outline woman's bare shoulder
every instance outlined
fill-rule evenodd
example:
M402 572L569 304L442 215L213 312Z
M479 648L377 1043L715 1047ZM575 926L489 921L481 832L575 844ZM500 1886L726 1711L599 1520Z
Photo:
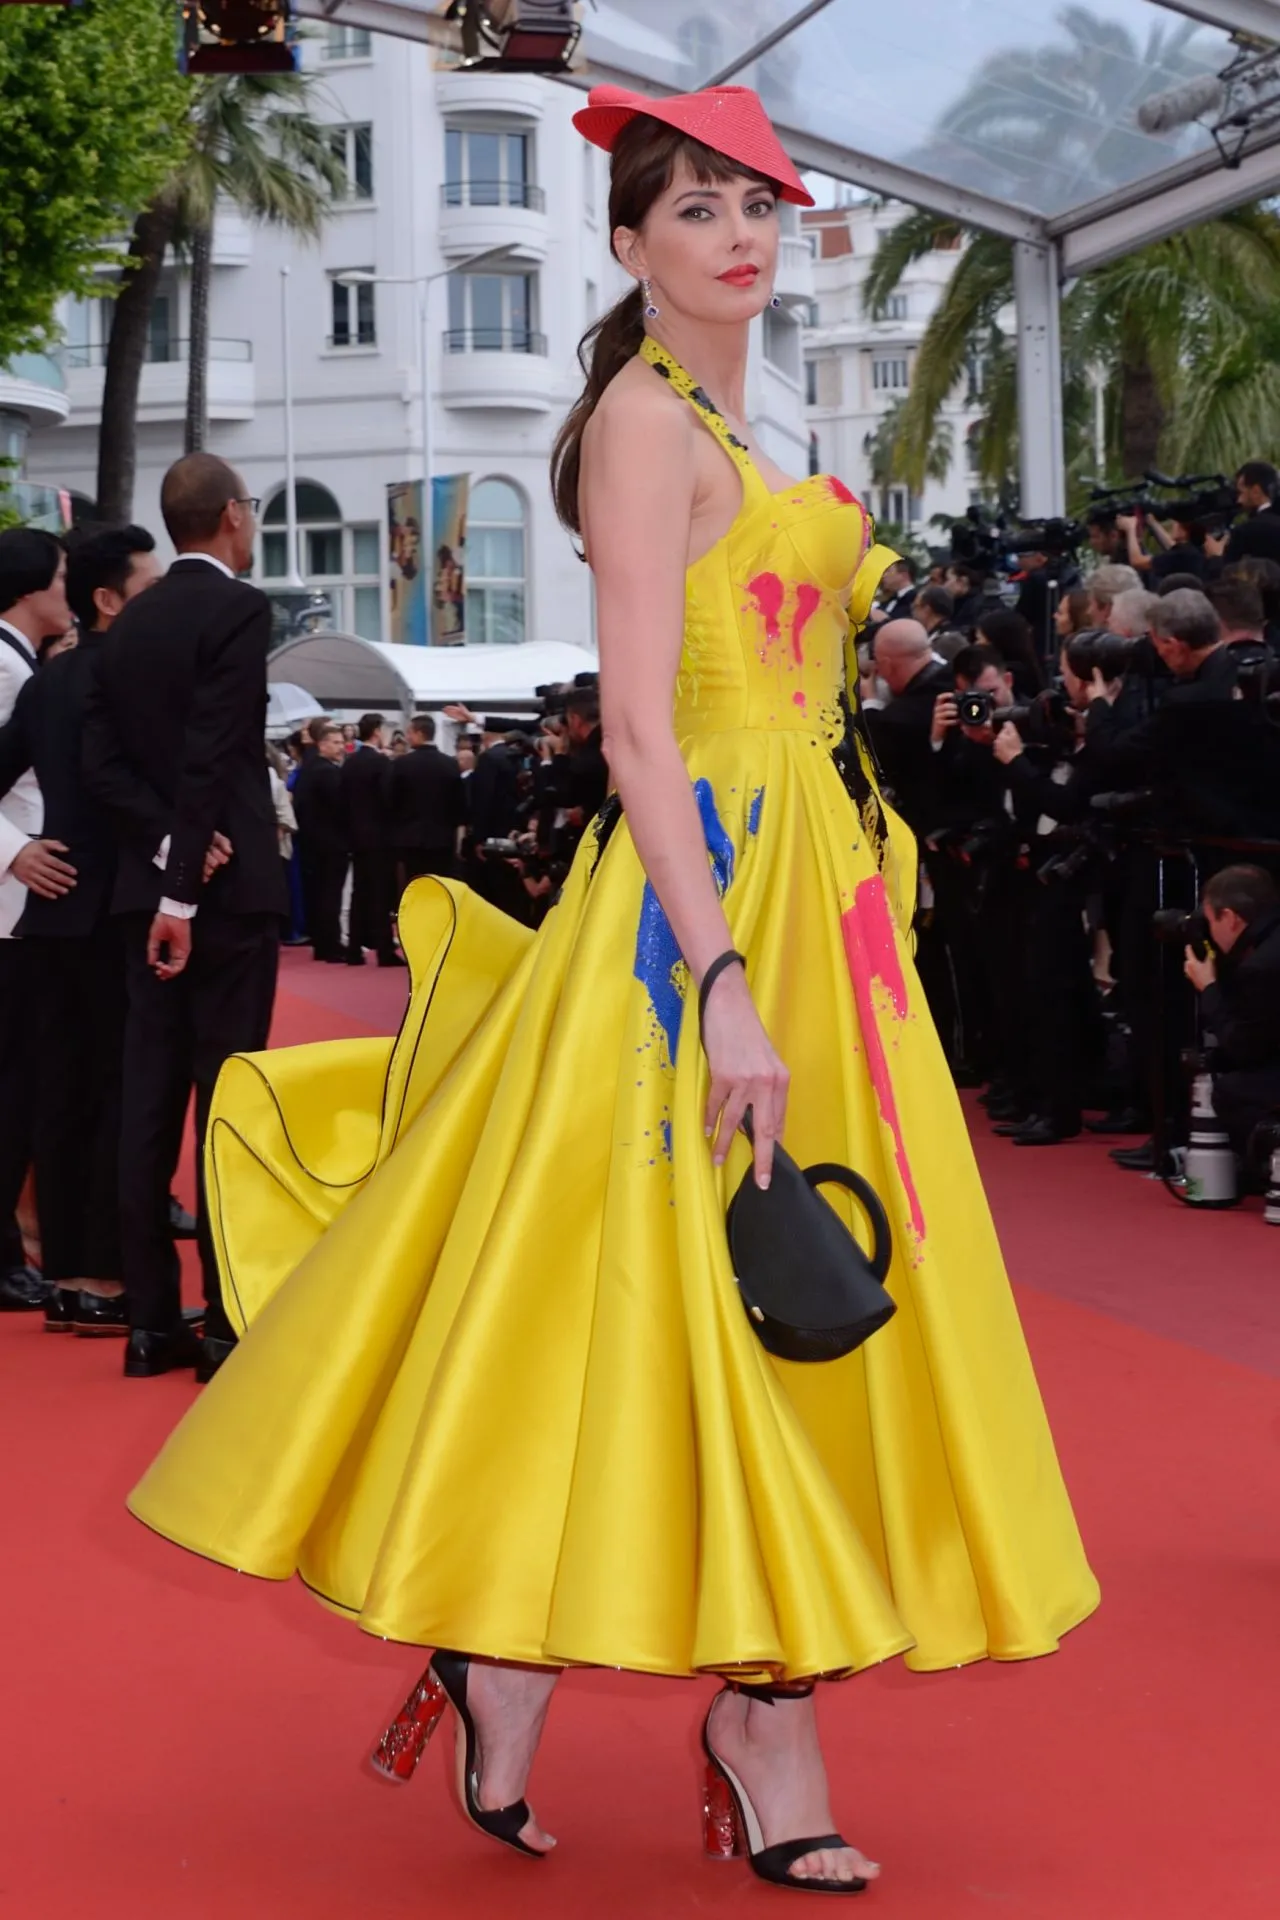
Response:
M630 441L644 445L649 456L670 452L678 458L692 443L693 421L685 404L653 375L648 365L637 357L617 374L604 391L584 433L584 451L607 447L615 452Z

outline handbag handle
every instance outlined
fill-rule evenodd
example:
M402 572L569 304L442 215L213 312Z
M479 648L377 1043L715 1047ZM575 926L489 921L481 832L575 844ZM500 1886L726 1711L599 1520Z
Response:
M839 1163L819 1163L802 1171L804 1179L815 1190L823 1184L839 1185L854 1196L862 1208L872 1232L873 1248L869 1263L876 1280L884 1284L892 1259L892 1232L885 1208L876 1191L864 1177ZM753 1110L748 1106L745 1110L740 1125L749 1142L754 1146Z
M823 1184L839 1185L853 1195L862 1208L872 1232L874 1246L868 1263L876 1279L883 1284L887 1276L892 1256L892 1234L886 1211L876 1191L864 1177L839 1163L820 1163L802 1170L804 1179L815 1190Z

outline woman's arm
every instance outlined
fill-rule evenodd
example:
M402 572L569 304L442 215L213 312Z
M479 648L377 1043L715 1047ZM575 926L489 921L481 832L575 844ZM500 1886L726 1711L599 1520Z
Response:
M673 691L683 643L685 579L696 483L693 434L700 430L659 389L652 394L630 385L613 388L591 422L584 442L581 493L584 538L596 582L604 749L639 856L696 984L714 958L734 945L714 883L699 812L672 726ZM756 1179L766 1185L785 1110L787 1075L760 1023L743 971L735 966L721 973L708 999L705 1043L712 1076L705 1122L709 1136L720 1121L712 1157L722 1165L747 1105L754 1109ZM691 994L685 1017L691 1027L697 1011Z

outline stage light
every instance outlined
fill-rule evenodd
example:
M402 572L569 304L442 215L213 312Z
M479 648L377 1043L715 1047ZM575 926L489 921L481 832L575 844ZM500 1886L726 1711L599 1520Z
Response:
M461 25L464 70L496 70L554 74L564 71L571 62L580 34L575 0L453 0L444 17Z
M180 64L183 71L193 75L257 72L285 72L297 69L293 0L183 0L183 19Z

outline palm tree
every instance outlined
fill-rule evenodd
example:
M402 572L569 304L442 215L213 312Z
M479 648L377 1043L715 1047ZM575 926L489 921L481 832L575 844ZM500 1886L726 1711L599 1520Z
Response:
M99 447L98 509L105 519L127 519L131 511L136 464L136 411L142 368L146 360L150 313L166 252L171 246L189 261L191 273L187 408L184 447L188 453L204 446L207 430L208 311L213 222L218 198L225 198L255 221L286 228L307 238L317 236L334 195L346 185L343 164L333 148L331 130L311 116L315 82L304 74L217 75L192 83L188 148L181 165L135 223L108 344Z
M1280 414L1280 378L1273 374L1280 286L1280 219L1266 207L1241 208L1083 276L1064 300L1061 321L1068 472L1075 478L1096 462L1087 446L1091 380L1100 369L1106 383L1107 466L1120 474L1141 474L1160 460L1232 466L1258 445L1263 422ZM1154 25L1141 47L1126 27L1073 4L1058 17L1066 41L994 54L912 159L914 163L990 193L1054 212L1133 180L1152 166L1152 141L1136 129L1135 110L1142 97L1216 65L1217 49L1192 21ZM963 247L955 271L923 337L896 440L902 473L913 486L922 484L933 426L968 368L981 367L981 416L971 443L978 471L987 484L1007 490L1017 463L1016 362L1004 320L1013 300L1013 253L1009 241L927 212L912 212L882 239L864 292L867 311L879 315L909 264L937 248ZM1176 159L1182 134L1158 143Z
M1280 379L1275 372L1280 294L1280 217L1267 206L1242 207L1082 276L1062 303L1061 330L1069 469L1090 463L1083 446L1090 370L1100 366L1107 380L1107 467L1121 475L1138 475L1165 460L1231 468L1258 446L1268 419L1280 427ZM965 240L956 269L921 341L896 440L904 479L920 487L932 433L944 405L974 362L983 365L981 426L974 445L982 478L994 486L1006 482L1016 463L1016 370L1002 316L1013 300L1013 253L1009 241L987 233L964 233L954 221L925 212L912 212L882 239L869 274L863 300L871 314L879 313L909 265L937 247Z
M900 443L904 398L895 398L880 417L875 429L864 437L864 451L869 457L869 476L872 486L882 491L903 479ZM922 477L941 483L948 478L954 454L954 428L949 420L940 418L935 421L925 452ZM911 490L919 492L918 485Z

